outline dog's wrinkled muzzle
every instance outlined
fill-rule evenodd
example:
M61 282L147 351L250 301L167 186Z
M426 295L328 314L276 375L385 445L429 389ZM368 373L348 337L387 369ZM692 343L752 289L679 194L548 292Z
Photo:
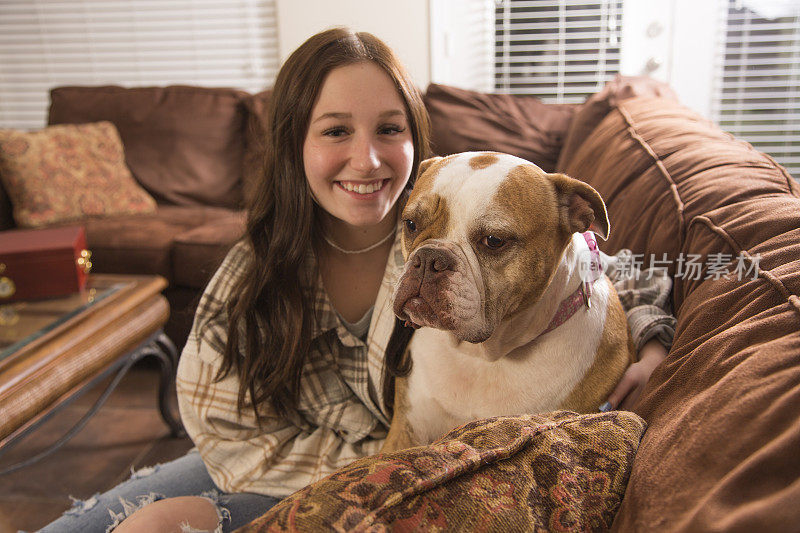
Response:
M480 313L480 294L474 282L468 274L464 262L448 246L433 245L422 246L413 252L406 263L405 269L396 288L394 300L394 312L400 319L408 322L412 327L427 326L450 331L462 329L466 322L474 320L475 316Z

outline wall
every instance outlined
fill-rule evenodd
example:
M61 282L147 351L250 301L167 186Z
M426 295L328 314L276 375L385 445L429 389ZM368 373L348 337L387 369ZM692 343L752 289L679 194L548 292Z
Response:
M420 89L424 90L431 78L429 4L429 0L276 0L277 8L279 51L281 63L298 46L311 35L329 27L341 25L348 26L357 31L369 31L385 41L397 54Z
M494 0L429 0L431 17L431 81L438 83L484 92L494 92L495 5Z

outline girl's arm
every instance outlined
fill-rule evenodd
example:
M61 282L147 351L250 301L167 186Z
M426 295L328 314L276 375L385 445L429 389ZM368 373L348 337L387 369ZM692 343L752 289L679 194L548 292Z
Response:
M601 412L619 408L631 409L640 395L653 370L663 361L672 345L675 332L676 318L671 314L670 295L672 281L667 272L660 269L649 269L642 271L629 265L631 256L629 250L622 250L611 259L607 273L613 281L621 302L626 311L629 326L638 354L638 361L630 366L604 405L600 406Z

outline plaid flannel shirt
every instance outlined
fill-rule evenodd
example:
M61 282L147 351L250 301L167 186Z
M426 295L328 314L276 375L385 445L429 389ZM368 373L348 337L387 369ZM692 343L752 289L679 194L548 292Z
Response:
M208 285L201 299L190 335L181 357L176 381L181 415L185 428L197 447L215 484L225 492L253 492L282 498L359 458L378 452L386 436L389 423L381 395L384 353L395 323L391 300L393 287L402 269L403 261L398 230L373 311L366 342L355 337L341 323L324 290L311 253L308 279L317 279L313 291L317 320L311 350L303 369L300 398L296 407L287 418L279 417L266 406L262 406L263 426L259 429L252 407L237 413L238 378L232 373L215 382L227 336L225 305L234 283L251 257L247 246L240 242L230 252ZM663 322L668 320L668 297L671 283L668 277L662 276L655 282L650 281L640 290L634 281L622 281L627 286L618 286L634 332L634 338L638 347L655 334L647 324L654 324L662 336ZM645 312L636 311L637 307L647 308Z

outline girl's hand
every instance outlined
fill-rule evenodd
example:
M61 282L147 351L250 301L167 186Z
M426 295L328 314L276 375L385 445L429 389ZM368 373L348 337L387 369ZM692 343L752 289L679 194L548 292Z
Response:
M606 402L598 410L605 412L616 409L630 410L636 402L654 369L663 361L667 354L666 348L654 339L647 342L639 352L639 360L628 367L622 378Z

